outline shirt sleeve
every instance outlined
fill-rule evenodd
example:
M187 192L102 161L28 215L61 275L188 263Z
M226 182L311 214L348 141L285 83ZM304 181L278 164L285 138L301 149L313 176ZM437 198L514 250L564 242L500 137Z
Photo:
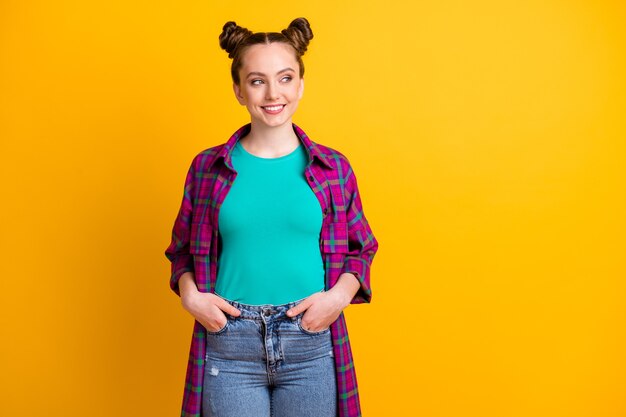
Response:
M178 282L182 274L186 272L194 272L194 259L189 250L190 246L190 242L193 200L193 194L195 178L195 158L190 167L186 176L183 195L182 202L172 229L171 242L165 251L165 255L171 263L170 288L180 297Z
M351 301L351 304L367 303L371 302L372 293L370 285L370 272L371 266L374 256L378 249L378 243L365 216L361 200L356 177L350 165L348 164L346 183L345 187L346 217L348 225L348 241L349 249L342 269L342 273L348 272L354 274L360 283L360 287Z

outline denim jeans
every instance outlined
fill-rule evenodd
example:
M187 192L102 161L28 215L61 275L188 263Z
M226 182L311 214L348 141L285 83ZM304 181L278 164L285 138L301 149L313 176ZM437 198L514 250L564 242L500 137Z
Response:
M331 334L329 327L316 333L303 329L301 323L302 313L294 317L289 317L285 314L288 309L298 304L301 300L281 305L248 305L230 300L225 300L242 312L237 318L225 313L228 322L223 328L213 332L207 330L207 351L205 359L204 380L202 399L203 417L336 417L336 399L337 391Z

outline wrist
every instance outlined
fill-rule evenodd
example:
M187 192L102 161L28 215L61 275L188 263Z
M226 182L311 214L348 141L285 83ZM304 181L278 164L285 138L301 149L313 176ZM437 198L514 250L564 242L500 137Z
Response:
M179 286L181 298L181 301L186 310L189 303L199 291L196 286L194 278L194 274L190 272L187 272L181 276L179 282Z
M329 291L336 295L339 302L343 308L347 307L351 302L354 297L360 288L360 284L358 280L354 274L350 273L343 273L339 278L337 282Z

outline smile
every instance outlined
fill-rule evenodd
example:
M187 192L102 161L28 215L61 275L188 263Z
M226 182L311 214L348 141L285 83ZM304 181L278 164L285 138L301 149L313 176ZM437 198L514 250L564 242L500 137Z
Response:
M276 114L280 113L283 109L285 105L277 105L275 106L268 106L262 107L265 112L271 114Z

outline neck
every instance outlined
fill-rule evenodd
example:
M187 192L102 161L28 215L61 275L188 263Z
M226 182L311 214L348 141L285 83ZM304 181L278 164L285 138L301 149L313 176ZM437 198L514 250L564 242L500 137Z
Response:
M299 145L300 140L293 129L291 121L280 126L271 127L256 122L253 119L251 122L251 130L247 135L240 139L240 142L248 152L258 156L271 158L281 156L291 152Z

